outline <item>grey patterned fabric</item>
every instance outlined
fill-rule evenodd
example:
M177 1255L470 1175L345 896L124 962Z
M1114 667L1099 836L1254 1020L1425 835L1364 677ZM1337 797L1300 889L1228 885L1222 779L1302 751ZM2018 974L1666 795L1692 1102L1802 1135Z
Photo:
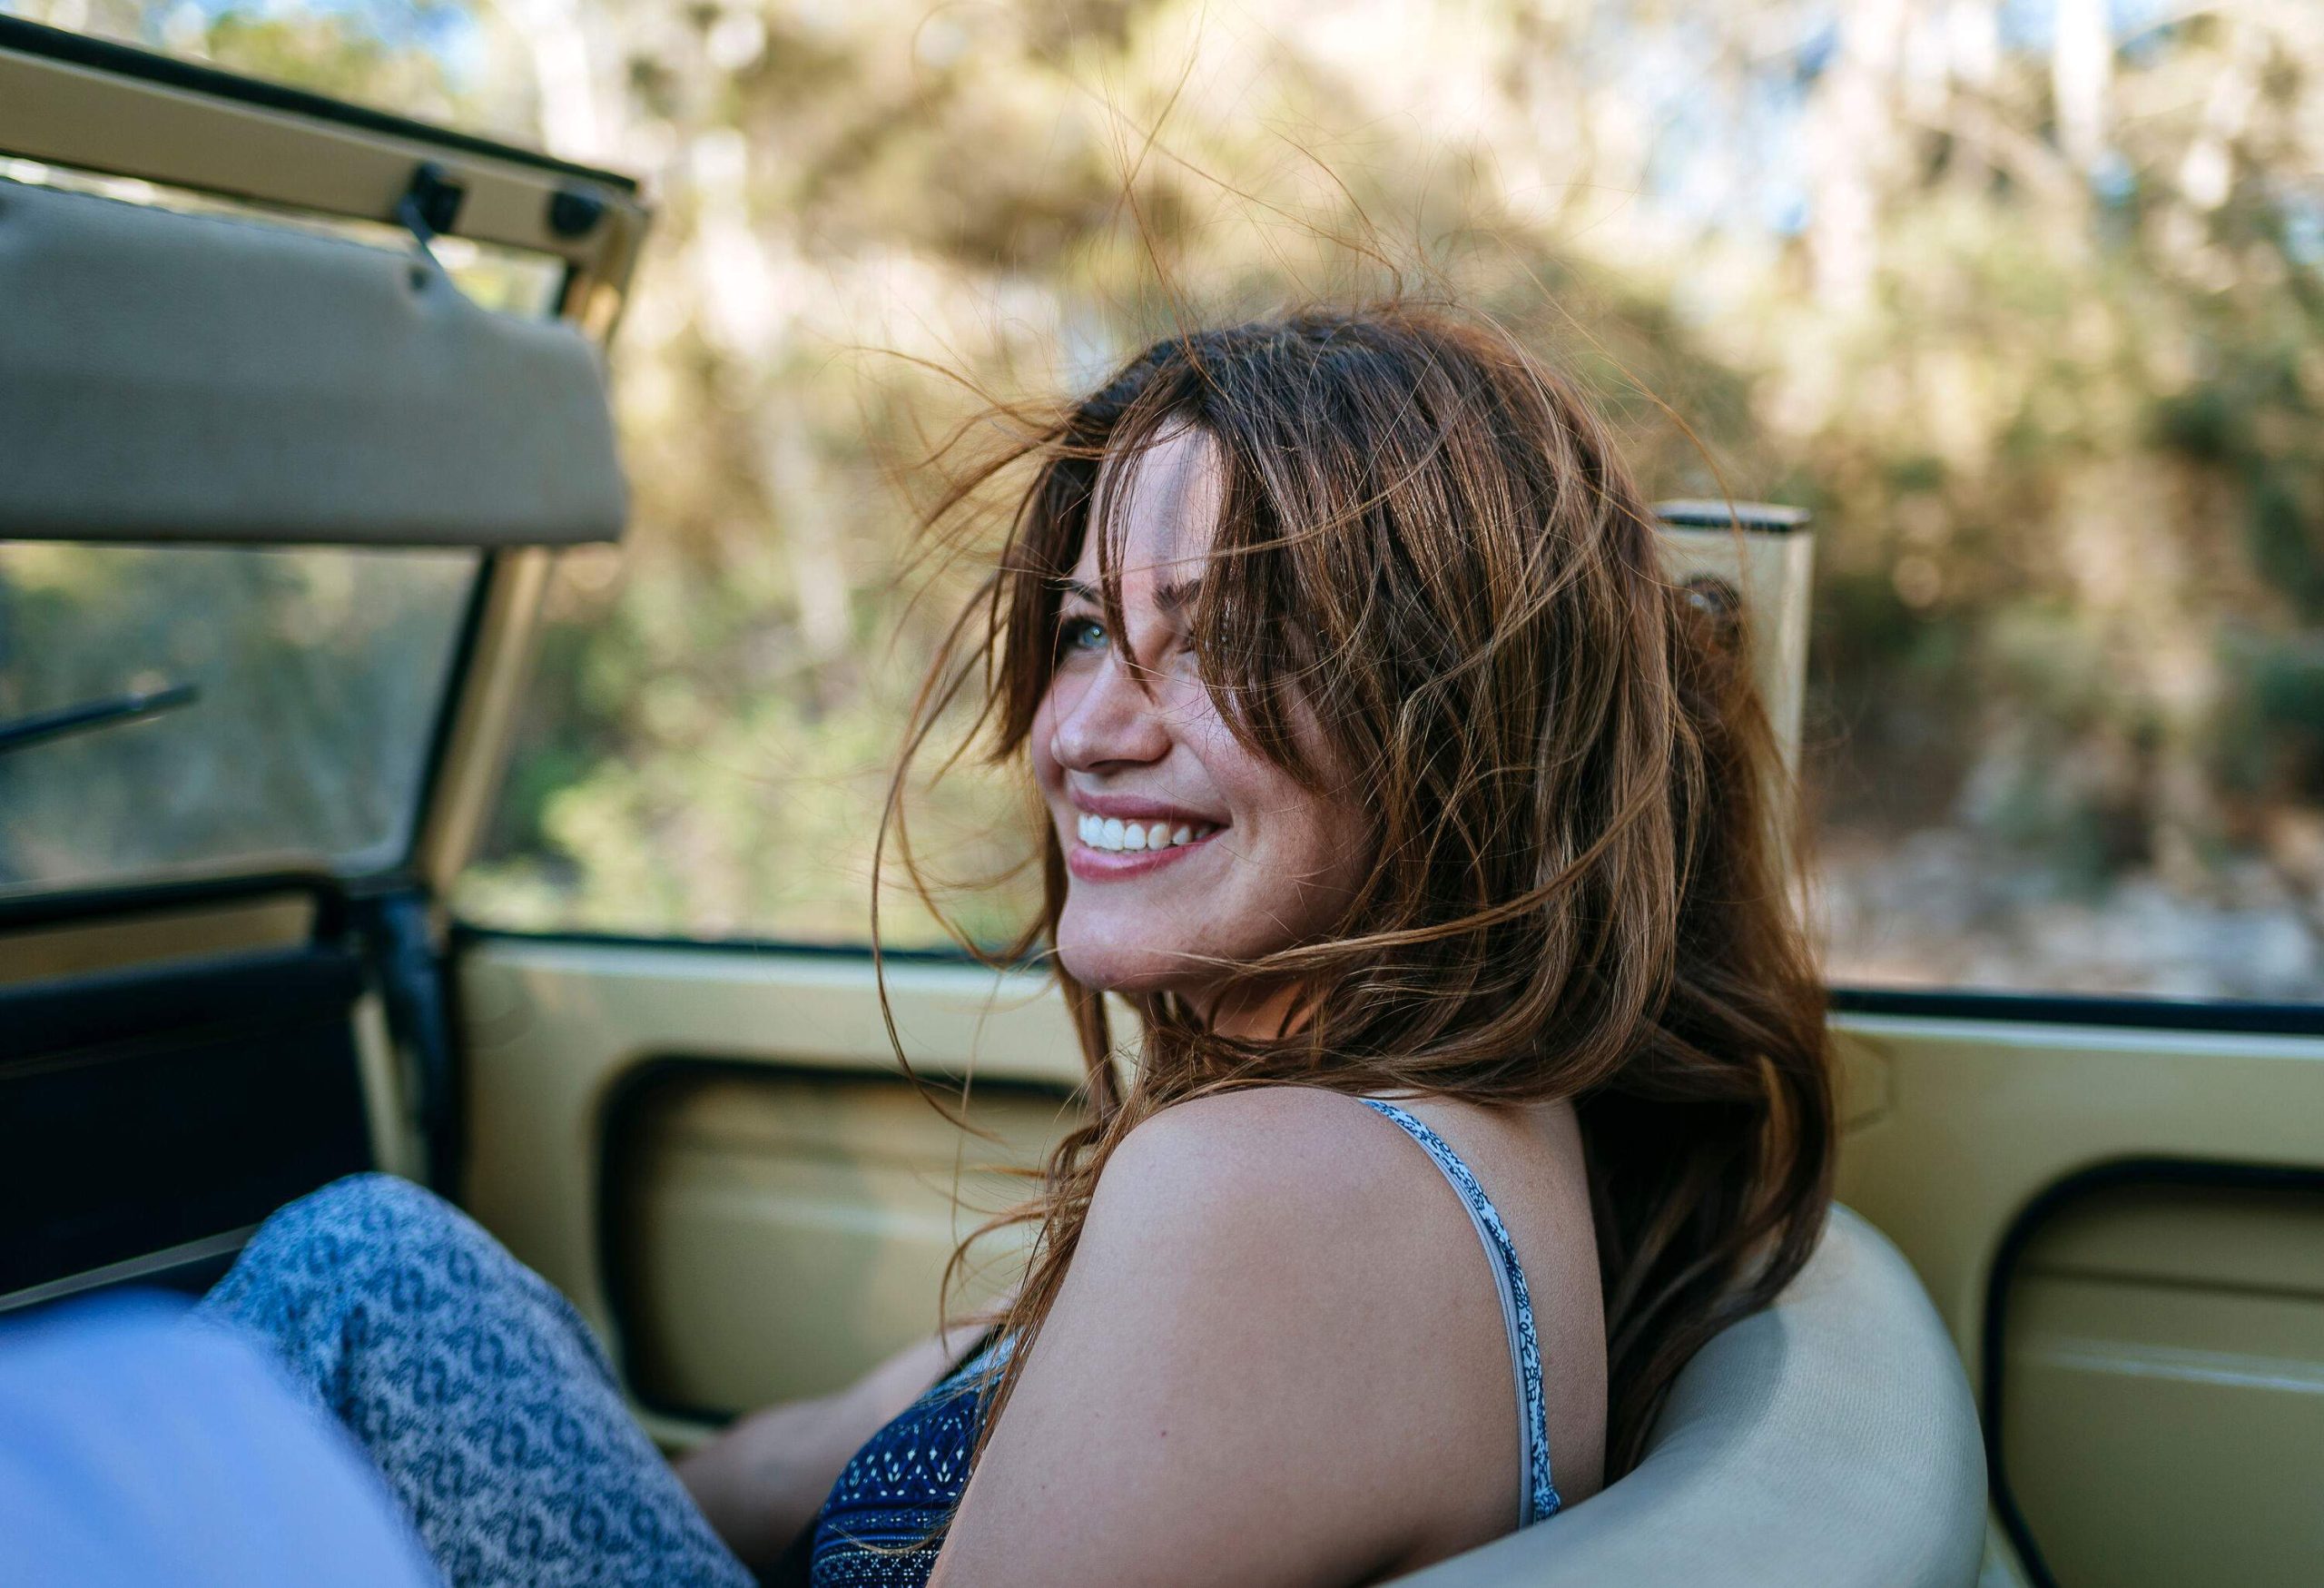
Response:
M753 1576L719 1540L626 1407L600 1347L567 1301L458 1209L421 1189L390 1176L348 1178L287 1207L266 1222L197 1316L251 1333L281 1362L296 1385L347 1425L380 1471L451 1588L752 1588Z

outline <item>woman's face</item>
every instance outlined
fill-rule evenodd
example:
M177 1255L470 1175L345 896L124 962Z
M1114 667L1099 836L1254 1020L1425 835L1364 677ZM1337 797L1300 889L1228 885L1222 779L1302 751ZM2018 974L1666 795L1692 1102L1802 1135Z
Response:
M1120 574L1128 634L1111 633L1099 600L1097 533L1088 535L1060 606L1058 663L1030 738L1036 774L1064 852L1070 880L1057 941L1064 968L1084 984L1128 993L1177 992L1208 1012L1216 973L1188 959L1198 954L1244 962L1316 935L1343 910L1366 868L1367 820L1356 801L1315 795L1235 738L1197 676L1187 630L1223 498L1216 444L1206 432L1182 427L1165 434L1126 472L1109 458L1098 471L1098 508L1119 488Z

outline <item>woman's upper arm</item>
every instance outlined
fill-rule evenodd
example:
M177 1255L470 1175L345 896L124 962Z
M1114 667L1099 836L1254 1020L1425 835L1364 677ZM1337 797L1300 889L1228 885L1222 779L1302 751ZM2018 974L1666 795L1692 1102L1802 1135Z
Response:
M1400 1301L1366 1249L1374 1180L1352 1160L1344 1099L1235 1093L1170 1109L1133 1130L1106 1167L1067 1277L965 1494L935 1576L937 1584L1351 1581L1397 1557L1412 1531L1415 1504L1399 1462L1397 1396L1372 1391L1396 1366Z

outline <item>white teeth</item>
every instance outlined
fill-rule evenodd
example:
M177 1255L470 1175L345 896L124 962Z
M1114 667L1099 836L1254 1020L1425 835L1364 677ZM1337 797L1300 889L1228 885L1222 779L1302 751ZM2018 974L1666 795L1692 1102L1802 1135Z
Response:
M1077 830L1080 842L1092 849L1131 853L1193 843L1209 836L1216 828L1202 824L1132 823L1085 814L1078 818Z

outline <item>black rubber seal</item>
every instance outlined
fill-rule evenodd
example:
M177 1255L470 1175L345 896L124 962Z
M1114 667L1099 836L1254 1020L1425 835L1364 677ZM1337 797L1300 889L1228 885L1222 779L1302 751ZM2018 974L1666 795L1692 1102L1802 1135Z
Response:
M2270 1002L2227 1000L2088 995L1965 989L1881 989L1846 987L1829 990L1828 1007L1835 1012L1978 1021L2011 1021L2088 1027L2324 1037L2324 1002Z

